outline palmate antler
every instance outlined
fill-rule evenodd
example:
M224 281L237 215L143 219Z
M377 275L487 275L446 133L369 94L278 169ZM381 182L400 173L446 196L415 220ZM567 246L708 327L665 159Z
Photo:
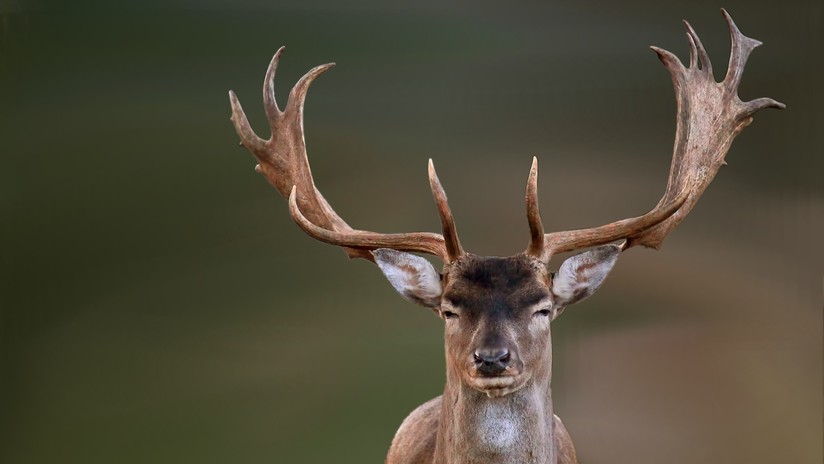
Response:
M764 108L784 108L783 104L766 97L743 103L736 94L747 57L761 43L745 36L740 32L726 11L722 10L730 29L732 48L727 76L720 84L714 81L709 58L694 29L686 22L690 51L690 65L686 68L671 52L652 47L672 75L678 106L676 138L671 168L665 193L655 208L645 215L587 229L545 233L540 216L537 193L537 159L533 160L526 193L527 213L531 235L526 254L548 262L553 254L625 240L624 249L637 245L658 248L669 232L684 219L717 173L735 136L752 121L753 114ZM339 217L315 187L306 155L303 127L303 108L308 88L315 78L333 66L328 64L313 68L292 87L285 110L279 109L274 96L275 72L284 48L280 48L267 69L263 92L264 106L272 132L270 140L263 140L254 133L234 93L230 91L232 121L243 144L260 162L256 167L289 203L291 217L310 236L321 241L343 247L349 256L375 261L371 251L382 248L433 254L448 264L464 255L446 197L430 159L429 180L442 223L443 234L421 232L397 234L385 234L353 229Z
M713 77L710 59L694 29L685 21L690 49L690 65L686 68L675 55L658 47L652 47L671 74L677 101L677 125L673 156L667 185L664 195L654 209L641 217L626 219L595 228L550 233L544 234L537 202L537 160L534 160L528 183L526 197L531 236L527 254L547 260L554 254L608 243L625 238L624 250L637 244L657 249L670 231L683 221L715 176L721 166L733 140L751 121L754 114L764 108L785 108L784 104L769 98L761 98L747 102L742 102L736 94L748 55L762 42L742 35L727 11L722 9L722 13L729 26L732 46L727 73L723 81L718 84Z
M232 114L231 119L241 140L241 144L258 159L256 171L262 173L281 195L288 198L291 216L303 230L315 239L343 247L350 257L375 261L370 251L380 248L388 248L436 255L448 263L463 254L446 197L430 160L429 174L431 187L440 213L446 240L443 235L422 232L397 234L384 234L353 229L335 212L315 186L307 158L303 127L303 108L308 89L316 77L333 67L333 63L315 67L300 79L290 92L285 110L280 110L275 99L274 90L274 80L278 64L285 47L281 47L273 57L266 74L263 90L264 107L272 133L269 140L260 139L250 127L248 120L234 92L229 92Z

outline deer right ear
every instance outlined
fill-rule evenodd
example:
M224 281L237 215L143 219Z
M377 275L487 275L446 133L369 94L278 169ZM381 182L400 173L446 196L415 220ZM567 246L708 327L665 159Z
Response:
M440 275L428 260L416 255L389 249L377 249L372 252L376 263L397 292L406 299L422 306L435 309L439 307L442 291Z

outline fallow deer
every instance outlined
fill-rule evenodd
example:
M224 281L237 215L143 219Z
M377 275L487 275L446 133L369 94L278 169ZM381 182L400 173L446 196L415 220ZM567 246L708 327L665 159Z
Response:
M273 135L266 141L255 135L234 92L230 92L232 120L242 143L259 161L256 167L288 202L291 217L311 237L343 248L349 257L373 261L403 298L435 311L445 323L446 381L444 394L418 407L403 421L390 446L386 463L577 463L577 457L568 433L554 412L550 388L552 353L549 324L568 306L590 296L606 278L621 252L637 244L657 249L671 230L685 218L721 167L734 137L750 124L755 113L764 108L785 108L783 104L767 97L745 102L736 95L747 57L760 42L742 35L726 11L722 11L731 32L731 54L726 75L720 84L714 80L710 59L692 27L685 21L690 49L689 67L668 51L651 46L672 76L677 102L677 126L672 162L665 192L655 208L644 215L588 229L544 233L538 205L538 161L534 157L526 188L526 208L531 239L525 252L509 257L482 257L463 251L446 196L430 159L427 173L442 224L442 234L423 233L384 234L350 228L315 187L306 155L303 127L303 105L310 84L334 64L319 65L303 76L291 90L284 110L279 109L274 96L274 75L284 49L278 49L266 73L263 90L264 107ZM564 261L556 273L547 268L553 254L591 248ZM434 255L444 263L440 274L427 260L410 252Z

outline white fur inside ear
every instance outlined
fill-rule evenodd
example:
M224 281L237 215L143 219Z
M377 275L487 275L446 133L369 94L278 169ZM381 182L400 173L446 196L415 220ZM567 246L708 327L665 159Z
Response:
M390 249L378 249L373 251L376 263L397 292L407 300L426 307L435 308L439 306L442 290L439 274L427 260L419 256Z
M621 250L618 245L605 245L585 252L567 259L562 264L558 272L554 277L552 290L556 298L556 306L564 306L578 302L592 295L602 283L614 265Z

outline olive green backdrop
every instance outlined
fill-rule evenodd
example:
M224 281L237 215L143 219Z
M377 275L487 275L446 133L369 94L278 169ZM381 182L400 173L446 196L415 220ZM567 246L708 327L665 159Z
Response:
M428 311L400 300L374 266L307 238L289 220L285 202L253 171L254 161L238 144L229 118L228 89L236 90L254 125L265 136L260 90L266 66L277 47L288 44L275 87L282 98L306 69L333 60L339 65L315 83L308 99L305 128L317 184L343 217L356 227L389 232L439 229L426 180L426 159L435 158L468 250L482 254L516 254L528 243L522 195L532 154L542 160L541 200L547 229L586 227L645 212L656 203L665 185L675 123L670 77L647 46L656 44L686 57L687 45L680 19L689 18L708 48L720 78L728 57L728 32L717 8L727 7L744 33L766 43L753 54L741 87L742 99L770 96L788 104L787 111L764 110L736 141L721 172L690 217L658 252L633 248L595 297L569 310L554 324L556 409L572 432L583 463L821 463L822 457L822 238L824 228L822 73L824 9L820 1L550 2L330 1L0 1L0 460L4 463L380 463L395 430L410 409L441 392L444 375L441 322Z

